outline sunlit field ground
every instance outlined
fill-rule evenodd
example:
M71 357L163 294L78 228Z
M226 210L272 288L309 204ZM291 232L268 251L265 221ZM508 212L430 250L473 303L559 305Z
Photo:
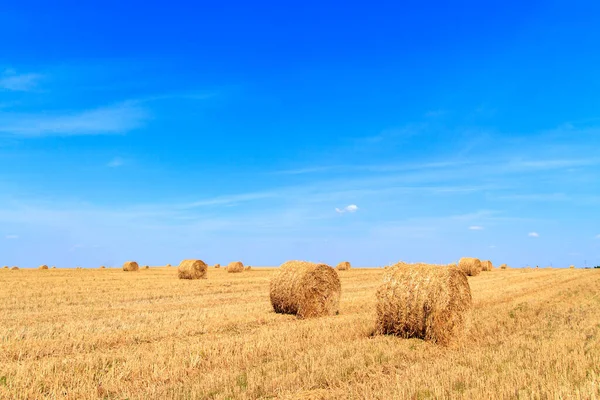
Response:
M375 291L381 280L384 269L367 269L339 272L343 286L340 315L308 320L273 313L269 299L269 281L274 269L258 268L238 274L228 274L225 270L209 268L208 280L188 281L177 279L176 267L124 272L119 269L93 270L0 270L0 399L66 398L71 399L221 399L290 398L314 399L539 398L600 398L600 270L545 269L493 271L469 278L474 300L473 316L464 336L448 348L413 339L407 340L389 336L370 336L374 322Z

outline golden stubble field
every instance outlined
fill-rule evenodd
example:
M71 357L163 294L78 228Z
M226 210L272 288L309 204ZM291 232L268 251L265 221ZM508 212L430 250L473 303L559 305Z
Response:
M469 398L600 399L600 270L529 269L486 272L469 279L474 301L471 320L464 336L448 348L413 339L407 340L389 336L370 336L374 323L375 292L383 276L383 269L357 269L339 272L343 284L340 315L307 320L273 313L269 298L269 282L274 269L258 268L238 274L228 274L225 270L209 268L208 280L190 281L177 279L176 267L124 272L119 269L93 270L0 270L0 399L255 399L259 398L304 399L387 399Z

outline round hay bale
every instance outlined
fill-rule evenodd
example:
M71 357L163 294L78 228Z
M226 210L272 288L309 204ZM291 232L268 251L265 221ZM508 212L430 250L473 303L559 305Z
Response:
M493 269L493 265L491 261L487 260L483 261L483 260L481 261L482 271L492 271Z
M19 270L19 267L15 266L14 266L10 269L13 270Z
M336 269L342 271L348 270L352 267L351 266L350 262L346 261L342 261L344 262L340 262L336 267Z
M46 265L42 265L38 267L38 269L43 270L47 270L50 268Z
M5 266L7 265L3 266L3 269L9 269L9 266Z
M505 270L509 268L508 267L506 264L501 264L500 267L501 270ZM540 267L536 266L536 270L537 269Z
M166 267L171 267L171 264L167 264Z
M214 267L215 269L219 269L220 268L220 264L215 264Z
M569 268L570 269L575 269L575 266L574 265L570 265Z
M246 271L250 271L251 270L251 266L247 266L243 269Z
M202 260L188 259L181 262L178 267L178 279L207 279L207 266Z
M137 262L133 261L128 261L123 264L123 271L139 271L139 266Z
M239 273L243 271L244 269L243 263L239 261L235 261L228 264L227 268L227 272L230 273Z
M100 269L105 269L105 266L102 265L101 267L100 265Z
M459 260L458 268L464 272L468 276L475 276L479 275L482 269L481 261L476 258L464 257Z
M472 306L471 290L465 273L457 268L434 265L412 264L400 263L385 272L382 284L377 291L376 315L377 319L375 332L381 334L391 334L406 338L418 338L445 345L449 343L455 336L459 335L464 328L468 313Z
M275 313L295 314L300 318L306 318L332 315L336 315L339 311L339 306L341 291L341 284L336 271L328 265L301 261L288 261L281 265L271 280L270 287L270 297Z
M52 266L51 269L56 269L56 266Z
M150 266L146 265L145 264L144 269L149 269L149 267Z

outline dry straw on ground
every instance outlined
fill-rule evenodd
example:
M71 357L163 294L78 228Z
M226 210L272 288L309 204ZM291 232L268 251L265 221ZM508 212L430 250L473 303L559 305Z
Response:
M337 270L350 270L351 266L350 262L346 261L342 261L344 262L340 262L336 267Z
M137 271L139 270L139 266L137 262L133 261L128 261L123 264L123 271Z
M179 264L178 271L178 279L207 279L207 265L201 260L192 259L188 259L183 261Z
M492 271L493 269L493 265L491 261L487 260L483 260L481 261L482 271Z
M399 263L385 272L382 284L377 291L377 303L376 307L377 321L375 332L381 334L392 334L407 338L419 338L446 345L455 337L463 331L468 313L472 305L471 290L465 273L457 268L422 264L409 264Z
M46 265L42 265L38 267L38 269L43 270L47 270L50 268Z
M335 315L339 312L339 307L341 291L341 283L336 271L331 267L325 264L320 264L302 261L288 261L281 265L273 277L270 284L270 297L272 305L276 313L294 314L301 318Z
M215 264L214 267L216 269L220 268L220 264Z
M234 261L236 262L231 262L227 267L227 272L230 273L238 273L243 271L244 269L243 263L239 261Z
M459 260L458 268L463 271L466 275L471 276L475 276L479 275L482 269L481 261L478 258L464 257Z

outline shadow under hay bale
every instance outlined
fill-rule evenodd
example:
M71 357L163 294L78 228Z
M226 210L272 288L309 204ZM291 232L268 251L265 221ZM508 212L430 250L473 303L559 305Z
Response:
M131 272L135 271L139 271L139 266L137 262L133 261L128 261L123 264L123 271Z
M471 290L465 273L457 268L433 265L399 263L385 272L382 285L378 288L377 293L376 315L377 319L375 334L391 334L406 338L418 338L446 345L463 331L468 314L472 306Z
M346 261L342 261L344 262L340 262L336 267L336 269L342 271L349 270L351 269L351 265L350 262Z
M226 269L228 273L239 273L244 271L244 267L243 263L239 261L229 263Z
M271 280L270 287L270 297L275 313L294 314L301 318L306 318L332 315L336 315L339 311L339 306L341 291L341 284L336 271L331 267L325 264L320 264L302 261L288 261L281 265Z
M181 262L178 267L178 279L207 279L207 266L202 260L192 259L188 259Z
M459 260L458 268L462 271L468 276L476 276L480 274L482 270L481 260L474 258L468 257L464 257Z

